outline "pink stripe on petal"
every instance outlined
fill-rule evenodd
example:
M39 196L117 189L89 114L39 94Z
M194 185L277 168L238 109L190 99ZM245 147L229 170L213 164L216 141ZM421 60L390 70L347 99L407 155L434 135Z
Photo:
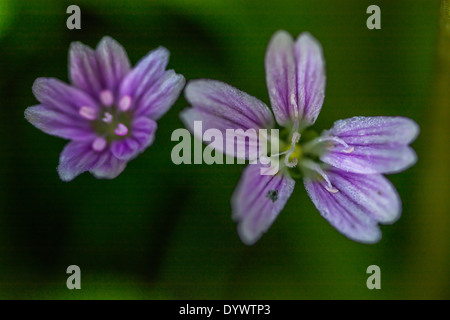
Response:
M96 49L96 55L100 73L99 75L102 77L104 86L110 90L116 90L122 79L127 75L131 68L129 60L126 52L122 46L117 41L110 37L106 36L101 39Z
M302 33L295 42L289 33L285 31L278 31L272 37L268 46L265 58L266 78L267 86L272 106L277 122L281 125L285 125L289 122L294 121L297 113L300 121L309 125L314 123L320 112L323 102L325 94L326 77L325 72L325 61L320 43L309 33Z
M327 183L321 179L304 178L305 187L312 201L322 216L334 227L340 232L351 239L359 242L368 243L375 243L381 239L381 233L377 224L380 223L392 223L400 217L401 209L401 201L394 187L386 178L381 175L364 175L346 172L336 169L331 169L327 171L327 175L337 192L331 192L327 190Z
M136 65L126 76L121 83L119 91L120 96L128 95L136 99L137 99L147 92L150 87L163 76L169 59L169 51L163 47L160 47L151 51L143 58Z
M74 118L66 114L42 105L29 107L25 111L25 117L32 125L46 133L52 135L67 139L76 140L90 140L95 136L93 131L88 122L82 118L78 116Z
M331 144L321 156L320 159L324 162L346 171L371 174L374 173L393 173L401 171L415 164L417 157L414 151L407 145L416 138L419 132L419 128L415 122L407 118L399 117L353 117L353 118L337 121L334 125L324 136L338 137L350 147L351 152L345 152L349 148L339 144Z
M95 167L101 156L101 154L93 150L90 143L86 142L72 141L67 144L61 153L59 162L58 171L61 180L66 181L70 181L82 173L90 170Z

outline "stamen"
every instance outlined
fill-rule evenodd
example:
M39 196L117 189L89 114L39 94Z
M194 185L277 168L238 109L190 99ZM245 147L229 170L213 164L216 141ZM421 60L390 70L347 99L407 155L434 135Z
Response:
M132 102L132 98L130 96L126 95L122 97L119 102L119 109L123 111L127 111L130 107Z
M317 138L309 143L307 147L304 148L309 150L312 146L313 146L320 143L328 141L332 141L342 145L347 148L342 151L345 153L351 153L354 151L354 147L348 145L346 142L339 138L334 136L328 136L326 137L321 137Z
M295 147L298 142L299 142L300 138L301 135L297 132L299 128L299 120L298 107L296 102L296 98L294 94L291 94L290 99L290 101L294 111L294 123L292 129L291 147L290 148L286 153L285 157L284 162L287 167L291 168L295 167L298 163L298 159L296 158L291 159L293 160L289 160L290 156L295 152ZM284 153L279 154L280 155Z
M298 158L294 158L290 161L289 159L293 152L295 152L295 147L299 140L301 135L297 132L294 132L294 133L291 140L291 146L289 150L288 150L284 160L286 166L290 168L292 168L296 166L298 162Z
M327 184L324 188L331 193L336 193L340 191L334 187L331 183L328 176L318 164L308 159L304 159L301 164L308 169L309 169L316 172L317 173L324 179Z
M113 93L109 90L104 90L100 92L100 99L101 103L105 106L111 106L114 102L114 98Z
M97 114L96 110L92 107L86 106L82 106L79 110L79 114L84 118L88 120L95 120L97 116Z
M294 111L294 122L292 130L292 132L297 132L299 128L299 121L298 106L296 100L296 98L294 94L291 94L290 99L290 101L293 107Z
M102 137L96 137L92 144L92 149L98 152L100 152L104 150L107 144L107 141Z
M333 187L325 186L325 189L331 193L338 193L339 191L339 190Z
M111 123L113 119L113 117L111 113L107 112L105 112L104 117L102 119L103 122L107 123Z
M124 136L128 134L128 129L124 124L120 123L119 123L117 127L116 127L114 131L116 135L120 136Z

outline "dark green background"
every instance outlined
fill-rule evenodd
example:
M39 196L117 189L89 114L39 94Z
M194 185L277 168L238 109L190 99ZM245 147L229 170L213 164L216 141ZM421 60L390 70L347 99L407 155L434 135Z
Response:
M363 0L343 1L283 1L183 0L173 1L32 1L0 0L0 298L67 299L91 298L180 299L387 299L450 298L449 277L449 189L447 164L449 135L435 135L436 96L433 92L435 78L438 32L439 1L367 1ZM67 81L67 55L70 42L80 41L94 47L103 35L111 35L125 47L133 64L155 47L162 45L172 51L169 66L189 79L210 78L222 80L269 103L265 81L264 54L271 35L278 29L285 29L295 36L304 31L310 31L323 45L328 77L325 103L316 126L319 130L329 128L335 120L354 116L399 115L413 118L421 127L421 134L413 146L418 154L418 163L407 171L390 177L403 199L403 217L392 226L382 226L383 238L377 245L363 245L347 239L331 227L314 208L301 183L272 227L256 245L249 247L240 242L231 216L230 199L244 165L174 165L170 160L172 131L183 126L177 114L188 105L183 96L160 121L155 143L130 164L116 180L97 180L86 173L69 183L60 182L56 170L59 154L67 141L41 133L23 118L25 107L38 104L30 90L36 77L54 77ZM65 269L72 264L80 266L82 274L82 290L67 290ZM82 12L82 30L66 29L66 7L78 3ZM381 6L382 30L368 30L366 9L371 3ZM368 290L366 268L373 263L381 267L382 290Z

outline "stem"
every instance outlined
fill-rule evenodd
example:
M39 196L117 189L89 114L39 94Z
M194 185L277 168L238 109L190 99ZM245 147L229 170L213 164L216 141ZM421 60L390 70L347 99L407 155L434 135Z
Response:
M418 197L418 202L420 215L416 221L418 227L414 238L415 254L409 279L421 287L421 294L424 299L437 299L442 298L449 283L449 276L448 269L450 265L449 257L450 247L450 199L448 195L450 190L450 145L447 140L450 135L450 6L450 0L442 0L440 12L440 31L438 43L436 74L432 96L432 107L425 126L421 136L426 140L426 147L419 160L422 165L422 171L418 181L422 183Z

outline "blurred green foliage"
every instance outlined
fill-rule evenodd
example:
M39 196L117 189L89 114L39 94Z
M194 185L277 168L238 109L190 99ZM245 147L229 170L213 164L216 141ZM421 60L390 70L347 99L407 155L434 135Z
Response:
M376 1L382 13L382 30L368 30L366 9L373 1L296 0L222 1L201 0L151 1L37 1L0 0L0 120L0 299L110 299L389 299L450 298L448 266L450 219L448 213L449 171L439 172L437 168L448 168L448 130L435 130L437 126L448 126L448 122L435 120L440 108L448 110L449 104L438 102L443 91L435 90L439 2L424 0ZM403 217L392 226L382 226L383 238L376 246L354 243L335 231L318 213L299 183L285 209L269 231L256 245L248 247L240 242L231 215L230 198L244 166L173 165L170 159L172 131L183 126L177 114L188 105L183 96L160 121L155 144L130 164L115 181L97 180L87 173L68 183L60 181L55 170L60 152L66 142L38 131L23 118L25 108L37 103L30 90L36 77L55 77L67 81L67 53L70 42L79 40L94 47L103 35L111 35L127 49L131 62L135 63L151 49L163 44L172 52L169 66L189 79L210 78L224 81L269 103L265 82L264 55L269 38L277 29L284 29L295 35L308 30L322 43L327 64L327 90L325 102L317 124L319 129L329 128L335 120L353 116L402 115L416 120L423 130L414 145L419 157L417 165L405 172L390 177L403 199ZM71 291L66 288L66 267L73 263L81 267L83 290ZM82 13L82 30L68 30L66 8L71 4L80 5ZM382 290L366 289L367 267L373 263L381 267Z

